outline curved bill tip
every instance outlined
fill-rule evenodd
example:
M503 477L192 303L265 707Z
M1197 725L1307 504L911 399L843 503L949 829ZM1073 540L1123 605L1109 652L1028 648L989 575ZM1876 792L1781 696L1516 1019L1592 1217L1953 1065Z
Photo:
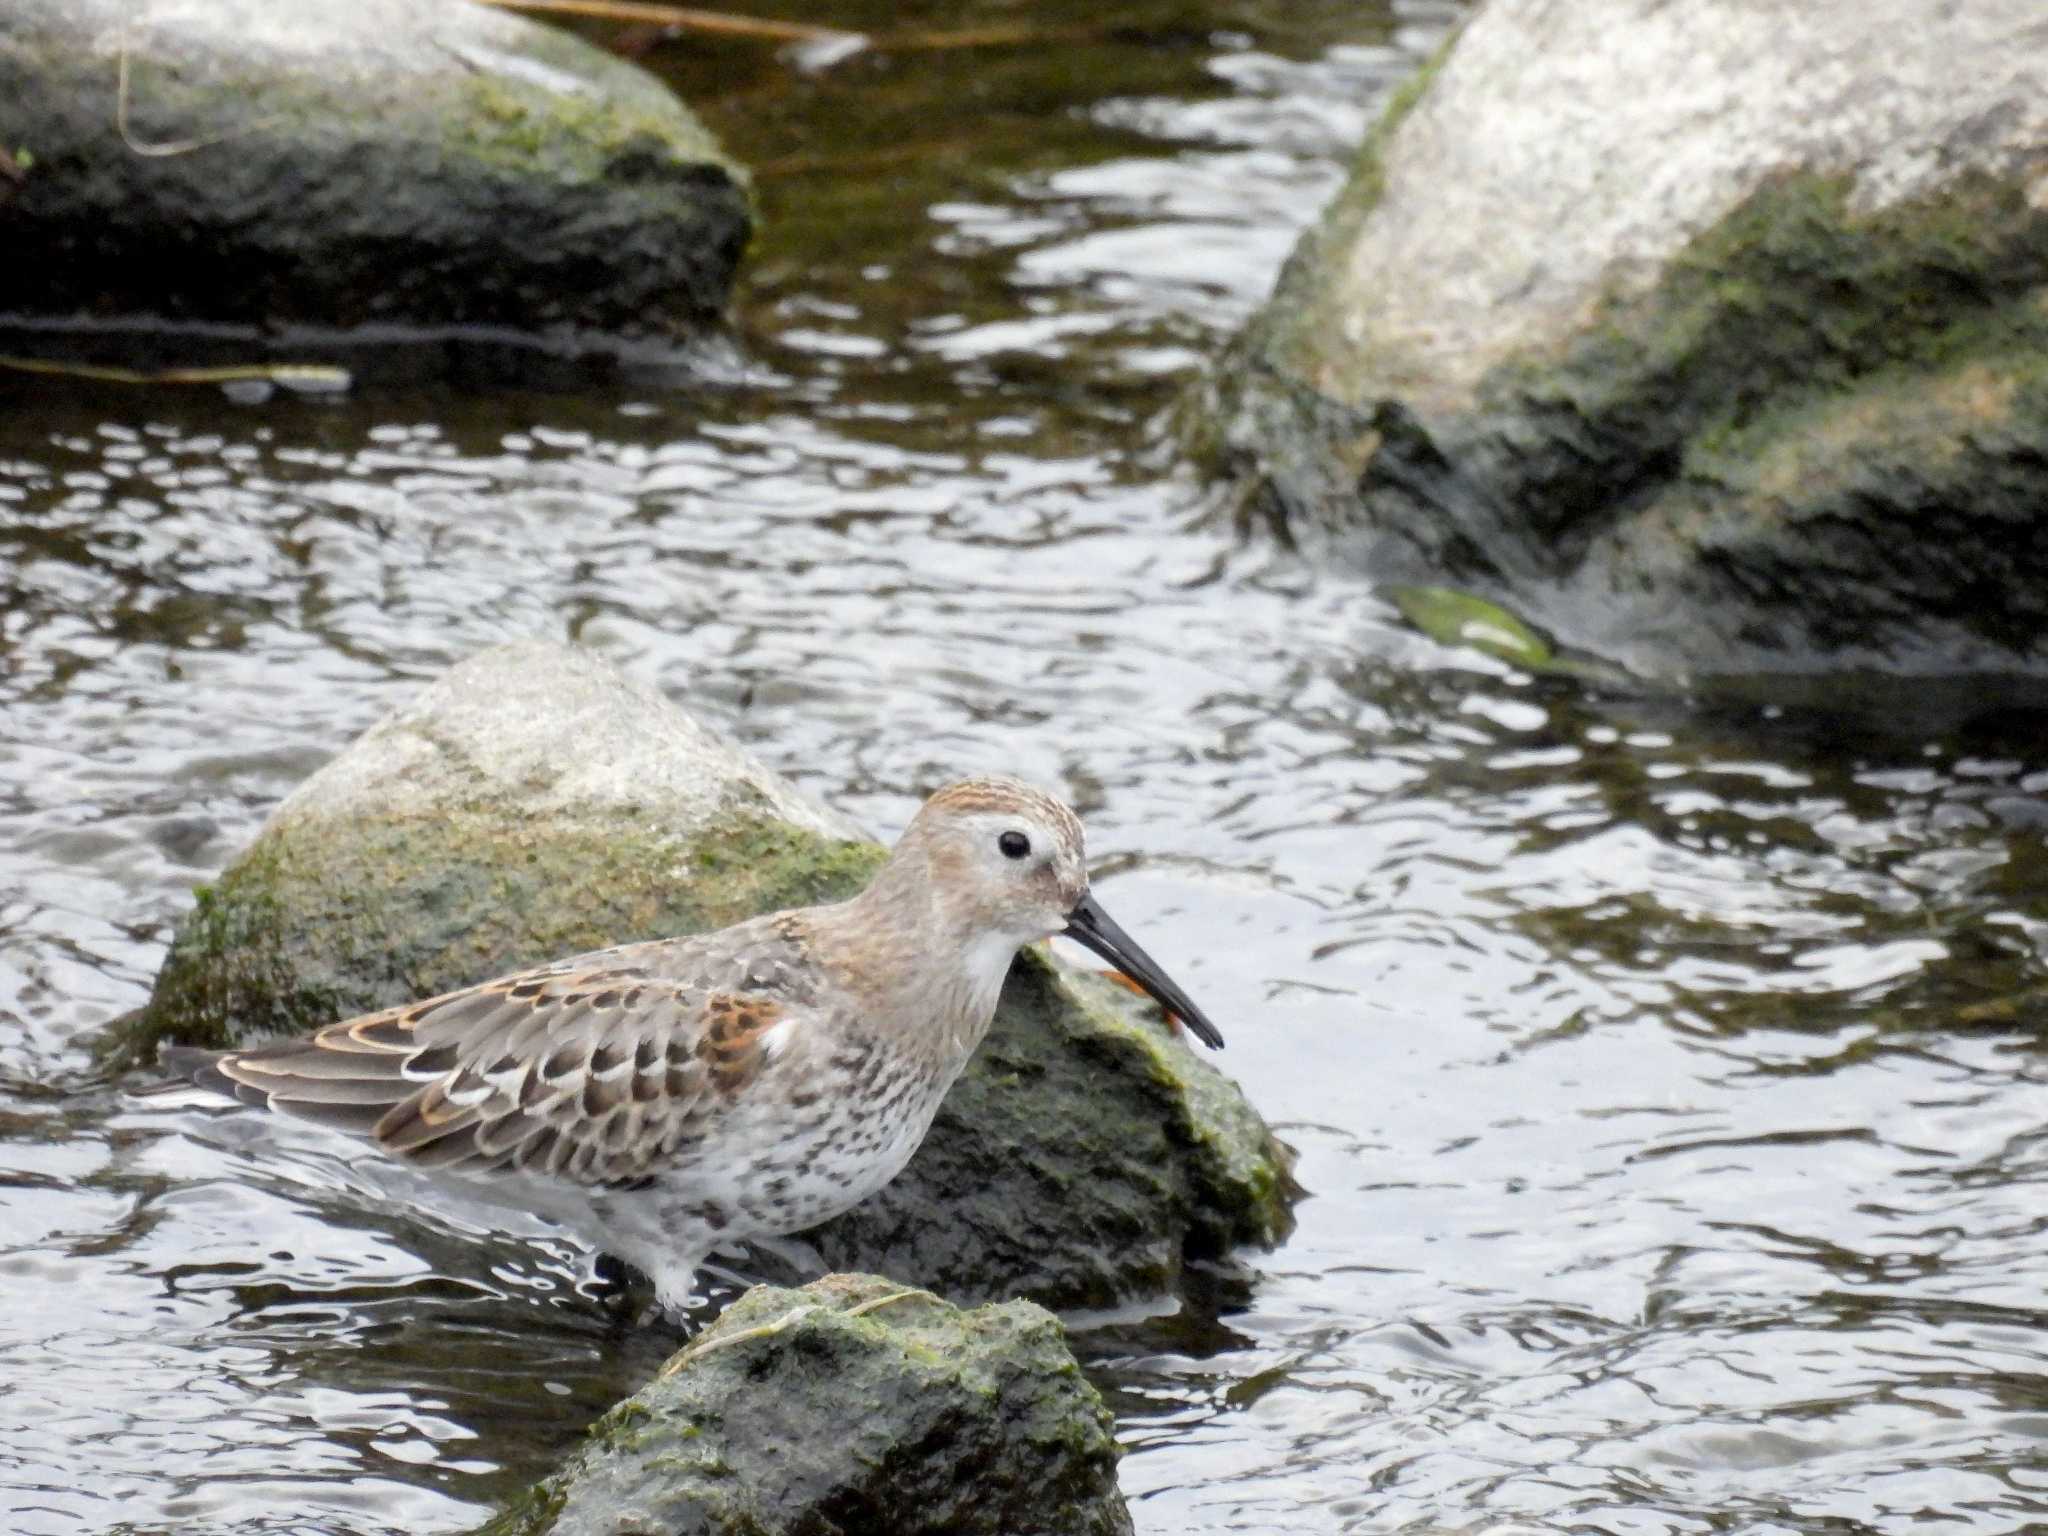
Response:
M1092 895L1084 895L1070 912L1063 935L1084 945L1130 978L1166 1010L1179 1018L1194 1036L1212 1049L1221 1049L1225 1043L1220 1032L1196 1004L1164 973L1160 966L1099 907Z

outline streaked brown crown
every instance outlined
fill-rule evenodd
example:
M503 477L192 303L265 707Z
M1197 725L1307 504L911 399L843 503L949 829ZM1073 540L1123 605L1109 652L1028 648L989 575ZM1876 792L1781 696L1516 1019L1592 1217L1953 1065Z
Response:
M999 776L980 776L952 782L931 795L917 815L919 820L933 813L966 815L984 812L1019 812L1036 817L1056 829L1062 840L1078 850L1083 844L1083 827L1071 809L1059 799L1023 781Z

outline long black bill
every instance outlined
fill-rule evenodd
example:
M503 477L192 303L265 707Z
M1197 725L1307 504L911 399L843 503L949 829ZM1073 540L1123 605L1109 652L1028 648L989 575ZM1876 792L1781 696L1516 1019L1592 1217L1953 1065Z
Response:
M1191 1033L1212 1049L1222 1049L1223 1037L1206 1015L1167 977L1155 961L1099 907L1091 895L1084 895L1069 914L1064 936L1076 940L1123 972L1164 1008L1179 1018Z

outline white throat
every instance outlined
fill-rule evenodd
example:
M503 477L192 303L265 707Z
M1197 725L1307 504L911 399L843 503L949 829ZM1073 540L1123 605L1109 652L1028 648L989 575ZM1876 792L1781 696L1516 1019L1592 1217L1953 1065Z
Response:
M970 1052L986 1031L1013 960L1022 944L1013 935L988 932L971 941L960 954L957 975L964 986L963 1007L964 1021L972 1030L972 1037L957 1043Z

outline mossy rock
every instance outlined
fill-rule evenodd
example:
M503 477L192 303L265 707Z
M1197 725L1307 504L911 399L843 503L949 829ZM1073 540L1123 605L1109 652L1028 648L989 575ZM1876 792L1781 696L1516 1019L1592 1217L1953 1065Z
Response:
M3 302L7 324L57 347L69 333L175 338L189 350L283 351L300 362L412 339L508 348L515 337L548 354L690 345L720 316L753 221L745 178L683 103L651 75L564 32L486 6L369 0L328 7L301 0L228 0L139 11L119 0L20 0L0 10L0 144L29 150L26 172L0 195L0 242L19 257Z
M1388 587L1455 587L1504 607L1560 642L1666 678L1829 671L2018 674L2048 680L2048 598L2036 578L2048 550L2048 203L2041 198L2040 146L2048 140L2048 43L2027 0L1958 9L1929 0L1886 0L1826 18L1723 2L1673 8L1637 0L1561 8L1503 0L1480 9L1374 131L1348 185L1191 410L1200 449L1296 541L1327 544ZM1686 92L1642 92L1647 79L1685 78Z
M1110 1414L1077 1368L1057 1319L1027 1301L963 1310L870 1276L832 1276L796 1291L762 1286L747 1293L674 1359L659 1379L600 1418L564 1468L483 1528L477 1536L562 1536L642 1530L673 1536L784 1536L830 1532L860 1536L1118 1536L1132 1527L1117 1486Z
M522 967L617 943L715 929L767 909L842 899L862 887L884 855L844 819L813 805L772 771L589 652L538 641L496 647L458 666L363 736L294 791L179 925L147 1005L115 1026L102 1046L115 1066L148 1061L162 1039L219 1048L437 994Z
M533 642L495 648L458 666L303 783L179 925L148 1003L104 1035L100 1054L112 1068L147 1064L163 1040L219 1047L319 1025L613 943L717 929L758 912L846 898L864 886L885 852L745 753L586 651ZM1026 1294L1053 1306L1103 1305L1177 1290L1190 1262L1280 1240L1291 1224L1286 1154L1233 1085L1118 988L1030 951L1015 966L994 1025L908 1169L875 1199L806 1236L829 1267L875 1270L967 1300Z
M508 815L502 803L309 823L285 817L273 822L213 886L198 889L193 910L180 924L147 1005L125 1025L121 1060L145 1060L162 1039L220 1048L432 995L536 963L618 943L708 931L763 911L844 899L858 891L884 858L875 844L793 826L737 802L723 822L690 830L662 824L646 810L622 806L616 819Z

